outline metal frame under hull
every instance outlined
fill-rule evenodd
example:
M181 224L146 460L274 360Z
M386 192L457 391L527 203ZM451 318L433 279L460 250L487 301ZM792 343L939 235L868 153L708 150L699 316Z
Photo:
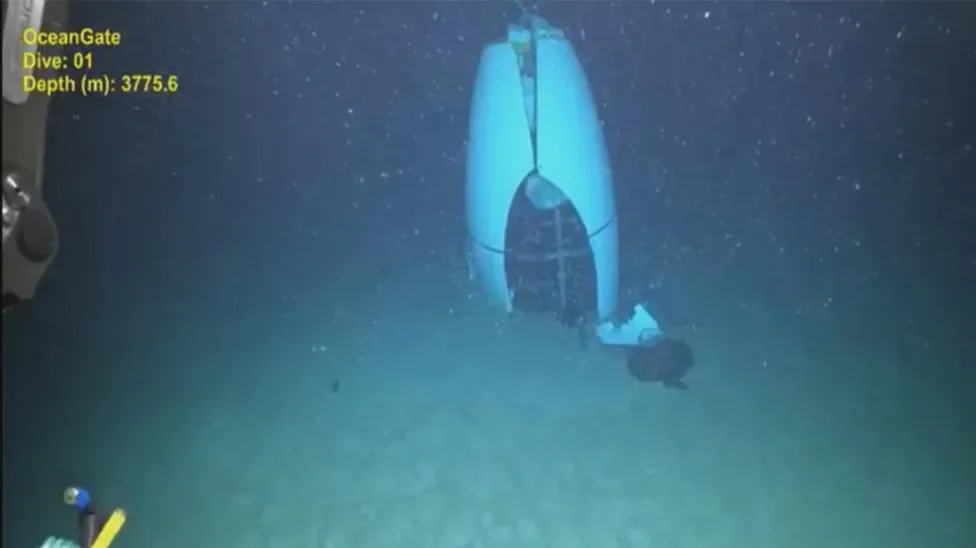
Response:
M596 318L596 272L588 237L577 212L568 202L549 210L537 210L528 203L519 203L518 198L508 223L505 265L508 284L512 289L513 310L529 313L554 313L568 324L580 323L585 318Z

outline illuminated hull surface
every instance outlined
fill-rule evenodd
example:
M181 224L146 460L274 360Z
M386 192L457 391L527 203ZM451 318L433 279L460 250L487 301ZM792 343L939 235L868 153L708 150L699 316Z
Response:
M541 210L554 209L567 202L574 208L592 258L594 306L597 318L609 318L616 307L618 295L618 227L611 171L599 120L585 75L569 41L558 32L535 33L531 86L526 85L524 50L511 40L490 44L482 52L471 107L466 175L466 208L469 268L492 300L512 312L514 291L505 265L512 252L506 240L513 204L521 191ZM598 334L604 340L615 331L601 324ZM625 335L610 344L629 344ZM525 33L534 32L528 28L513 27Z

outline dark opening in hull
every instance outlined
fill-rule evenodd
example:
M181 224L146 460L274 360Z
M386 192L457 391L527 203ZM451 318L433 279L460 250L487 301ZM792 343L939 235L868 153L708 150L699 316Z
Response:
M513 305L515 310L525 313L542 314L553 314L569 326L579 326L586 317L595 317L596 305L596 286L595 265L585 228L577 211L568 200L554 209L542 210L535 207L525 195L523 187L517 194L509 215L506 237L506 273L508 285L513 291Z

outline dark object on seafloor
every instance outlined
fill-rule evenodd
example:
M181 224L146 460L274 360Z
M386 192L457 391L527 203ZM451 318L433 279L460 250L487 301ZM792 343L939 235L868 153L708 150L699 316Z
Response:
M631 375L641 382L653 383L660 382L666 387L681 390L688 390L688 386L682 379L694 365L694 359L691 347L683 340L671 338L661 338L645 346L635 347L627 351L627 366Z
M333 393L337 393L340 389L340 383L338 380L334 380L331 385L331 389Z

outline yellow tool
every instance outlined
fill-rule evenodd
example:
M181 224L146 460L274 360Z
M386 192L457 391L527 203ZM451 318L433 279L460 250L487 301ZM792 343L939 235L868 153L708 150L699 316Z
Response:
M111 544L126 522L127 517L125 512L120 509L114 509L102 527L92 544L92 548L109 548Z

